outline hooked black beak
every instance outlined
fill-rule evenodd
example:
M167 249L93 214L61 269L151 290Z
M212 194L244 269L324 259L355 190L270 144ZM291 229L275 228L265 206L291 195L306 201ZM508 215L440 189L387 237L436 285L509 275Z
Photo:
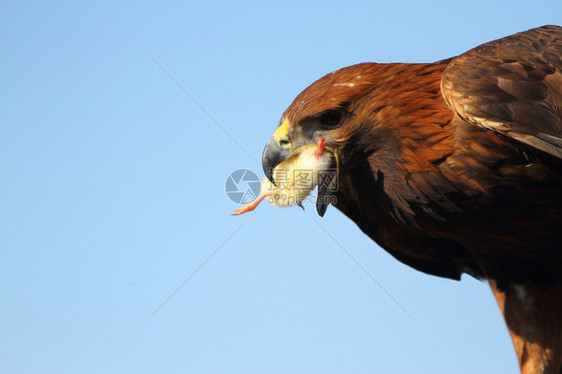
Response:
M262 165L266 176L270 182L276 185L273 176L273 171L275 167L284 161L290 156L292 155L292 151L290 149L282 148L279 144L275 137L271 137L265 147L262 157Z

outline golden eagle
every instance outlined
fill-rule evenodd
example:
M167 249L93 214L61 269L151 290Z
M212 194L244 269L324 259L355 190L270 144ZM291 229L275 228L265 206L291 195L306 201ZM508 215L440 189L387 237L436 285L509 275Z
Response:
M358 225L361 230L400 261L422 272L459 280L463 272L489 281L507 323L523 373L562 373L562 26L543 26L483 44L459 56L433 63L362 63L334 71L315 82L299 94L282 116L280 125L265 147L262 163L268 180L258 201L236 210L238 215L252 209L266 196L275 205L284 206L298 204L318 185L317 211L322 217L330 203Z

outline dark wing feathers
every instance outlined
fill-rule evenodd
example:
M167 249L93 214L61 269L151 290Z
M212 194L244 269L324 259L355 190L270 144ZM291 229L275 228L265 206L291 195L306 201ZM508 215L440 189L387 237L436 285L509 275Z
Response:
M562 159L562 26L544 26L484 44L467 52L453 60L444 71L442 82L442 92L449 106L462 118L471 123L501 134Z

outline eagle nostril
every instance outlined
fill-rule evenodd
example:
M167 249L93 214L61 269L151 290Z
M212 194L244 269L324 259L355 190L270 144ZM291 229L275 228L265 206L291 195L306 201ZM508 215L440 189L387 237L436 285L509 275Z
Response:
M278 141L280 148L285 149L289 149L291 148L291 144L289 138L287 137L281 137Z

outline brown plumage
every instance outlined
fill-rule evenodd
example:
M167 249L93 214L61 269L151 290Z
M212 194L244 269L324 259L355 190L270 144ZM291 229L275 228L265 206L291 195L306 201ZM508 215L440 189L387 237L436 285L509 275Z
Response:
M502 310L514 342L523 373L561 373L562 363L562 27L545 26L484 44L458 57L429 64L360 64L344 68L324 76L303 91L283 114L280 129L264 150L264 170L272 180L271 170L301 147L323 139L339 161L337 189L321 192L334 195L334 205L357 224L361 230L400 261L426 273L456 279L464 273L489 280ZM319 213L324 214L326 206L318 205Z

